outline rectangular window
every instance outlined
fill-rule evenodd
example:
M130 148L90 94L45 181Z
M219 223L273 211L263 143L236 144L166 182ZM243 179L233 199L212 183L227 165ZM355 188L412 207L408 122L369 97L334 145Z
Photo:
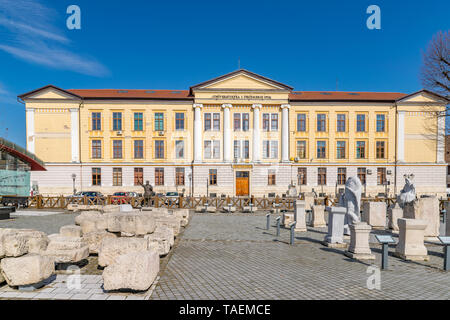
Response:
M211 142L210 140L205 140L204 143L204 158L207 159L211 159L212 155Z
M238 159L241 158L240 141L238 140L234 140L234 159Z
M121 131L122 129L122 113L120 112L113 112L113 131Z
M122 168L113 168L113 186L122 186Z
M96 159L100 159L102 157L101 154L101 140L92 140L92 158Z
M97 131L101 130L101 113L99 112L92 112L92 130Z
M377 168L377 184L379 185L383 185L386 181L386 168Z
M357 114L357 132L365 132L365 115L363 114Z
M277 159L278 157L278 141L271 141L270 145L271 147L271 152L270 150L271 156L272 159Z
M346 168L338 168L337 177L337 179L338 185L345 185L346 181Z
M113 158L116 159L121 159L123 157L122 152L122 140L113 140Z
M385 157L385 141L376 141L376 158L379 159L384 159Z
M175 116L175 129L178 130L184 130L185 128L185 114L183 113L176 113Z
M211 129L211 113L205 113L204 116L204 130L206 131L210 131Z
M164 168L155 168L155 185L159 186L163 186L164 184Z
M220 141L218 140L213 140L213 158L216 159L220 159Z
M264 113L263 116L263 131L269 131L270 129L270 114L268 113Z
M137 159L143 159L144 157L144 141L142 140L134 140L134 158Z
M345 114L338 114L337 117L337 132L345 132L346 130L346 118Z
M263 158L270 158L270 141L268 140L264 140L263 143Z
M336 142L337 154L337 159L345 159L346 157L346 142L344 141L338 141Z
M365 159L366 157L365 148L366 150L365 141L357 141L356 144L356 158L361 159Z
M317 131L320 132L325 132L326 130L326 114L317 114Z
M164 131L164 113L155 113L154 127L154 131Z
M210 169L209 172L209 185L217 185L217 169Z
M241 114L239 113L234 113L234 131L240 131L241 129Z
M183 159L184 157L184 140L176 140L175 143L175 150L176 158L179 159Z
M377 114L376 117L376 131L379 132L385 132L385 115L383 114Z
M95 186L101 186L101 168L92 168L92 185Z
M164 159L164 140L155 140L155 158L158 159Z
M243 143L243 158L245 159L249 159L249 142L248 140L244 140Z
M299 168L298 169L298 184L301 185L306 185L307 183L307 168L303 167Z
M143 131L143 113L141 112L138 112L134 113L134 131Z
M270 131L277 131L278 129L278 115L277 113L273 113L272 115L271 113L271 127Z
M318 168L318 185L326 185L326 170L327 172L326 168Z
M298 158L301 159L306 159L306 141L304 140L298 140L297 143L296 147L297 151L296 153Z
M213 130L215 131L219 131L220 129L220 113L214 113L213 116Z
M275 171L269 170L268 175L268 185L275 185L276 183L276 176Z
M320 159L325 159L326 157L326 141L317 141L317 158Z
M176 180L175 182L177 186L181 186L185 185L185 168L176 168Z
M134 168L134 185L136 186L140 186L138 185L143 184L143 168Z
M249 131L249 113L243 113L242 116L242 130L245 131Z
M357 175L363 185L366 183L366 168L357 168Z
M297 114L297 131L300 132L305 132L306 130L306 114Z

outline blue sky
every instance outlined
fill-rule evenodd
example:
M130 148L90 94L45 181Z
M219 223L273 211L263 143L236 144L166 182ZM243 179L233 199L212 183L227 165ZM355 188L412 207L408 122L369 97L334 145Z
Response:
M25 147L25 117L24 106L16 101L17 95L51 83L64 88L113 88L186 89L195 84L237 69L240 58L241 67L287 84L298 90L336 90L336 79L340 91L389 91L410 93L421 89L419 77L422 51L437 31L449 29L450 2L446 0L374 1L357 0L337 1L270 1L266 0L252 1L155 1L133 0L122 1L90 0L53 1L35 0L0 0L0 135ZM66 26L67 6L77 4L81 10L81 30L69 30ZM381 8L381 30L370 30L366 27L367 7L374 4Z

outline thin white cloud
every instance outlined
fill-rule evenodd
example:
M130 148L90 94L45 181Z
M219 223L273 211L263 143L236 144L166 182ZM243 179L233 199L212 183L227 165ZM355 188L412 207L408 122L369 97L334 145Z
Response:
M0 50L7 52L15 57L31 63L37 64L57 69L67 70L83 74L95 76L104 76L109 74L109 70L100 63L91 57L86 56L82 56L70 50L70 41L63 33L60 28L55 27L54 20L58 13L52 9L45 6L37 0L0 0L0 32L2 27L8 31L8 37L2 37L6 40L0 42Z

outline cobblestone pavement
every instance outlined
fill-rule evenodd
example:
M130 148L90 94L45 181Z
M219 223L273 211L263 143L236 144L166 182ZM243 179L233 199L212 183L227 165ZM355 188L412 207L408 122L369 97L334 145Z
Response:
M68 278L75 275L68 275L58 274L46 280L44 288L30 292L17 290L6 285L0 288L0 299L16 299L39 300L43 299L48 300L148 300L158 281L154 283L148 291L140 293L120 292L109 292L103 290L103 281L101 275L80 275L79 286L74 278Z
M309 228L308 232L296 233L295 246L288 245L289 231L281 228L281 235L277 239L273 218L270 230L265 230L266 217L262 215L251 216L239 215L219 215L193 214L190 224L182 235L166 266L161 272L159 281L151 297L153 299L450 299L450 274L442 271L443 259L442 246L427 243L430 258L429 262L407 262L392 256L396 246L390 246L389 269L381 271L381 289L368 290L367 285L368 278L374 273L367 273L370 264L381 266L381 248L371 235L371 247L377 259L372 263L364 263L347 258L343 253L345 249L332 249L319 244L326 232L325 228Z

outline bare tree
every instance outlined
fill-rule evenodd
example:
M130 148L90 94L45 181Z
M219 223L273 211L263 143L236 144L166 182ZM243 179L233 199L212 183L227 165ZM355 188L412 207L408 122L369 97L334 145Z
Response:
M434 35L428 46L426 51L423 54L423 64L421 72L421 78L423 87L438 94L445 97L450 98L450 34L449 30L444 32L440 31Z

